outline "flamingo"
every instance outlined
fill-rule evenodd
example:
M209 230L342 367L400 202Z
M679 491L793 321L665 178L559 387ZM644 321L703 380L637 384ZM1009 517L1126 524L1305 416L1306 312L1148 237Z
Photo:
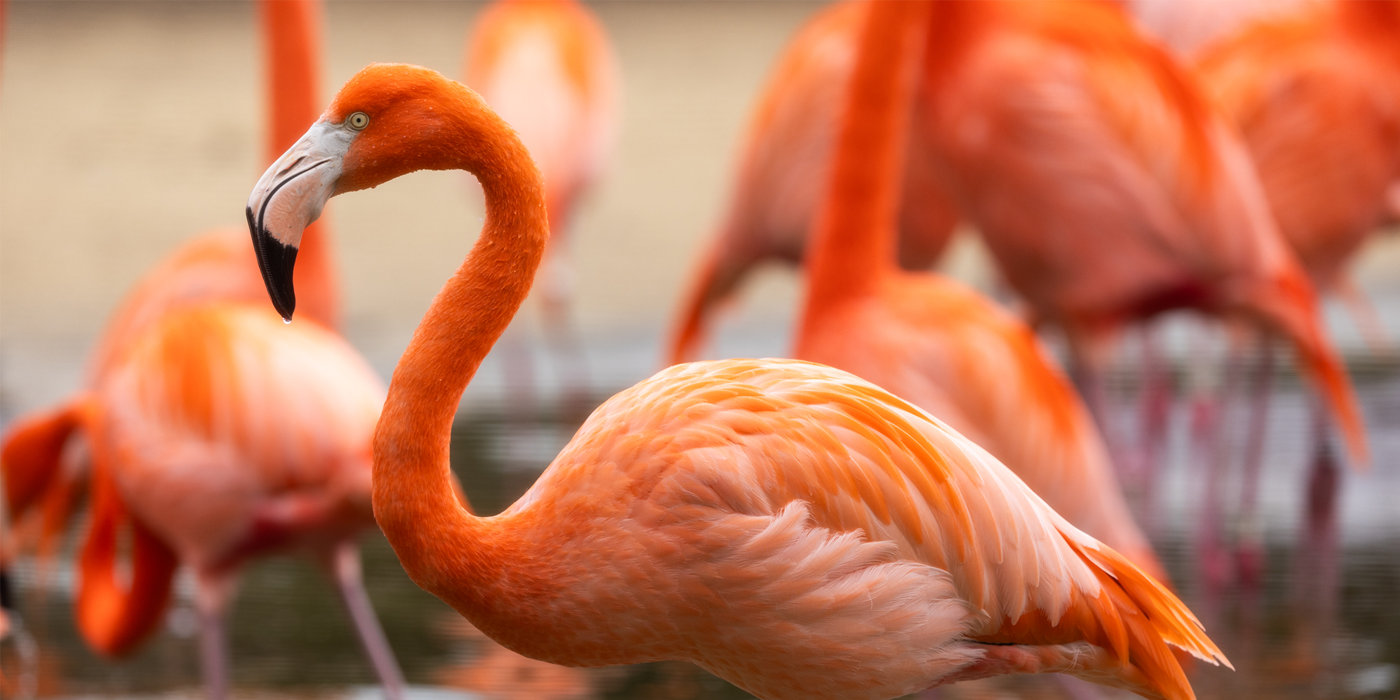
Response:
M222 615L242 564L252 557L288 550L308 550L334 577L371 661L391 699L401 697L402 678L364 593L354 535L373 524L369 503L369 442L385 388L347 344L319 325L286 335L260 302L264 287L252 250L231 230L198 238L148 275L122 304L95 351L87 390L56 410L23 419L8 437L1 453L12 517L19 517L47 493L66 494L57 466L65 444L75 431L86 437L93 459L93 519L82 552L76 616L85 641L103 655L118 656L133 650L161 621L176 564L184 561L196 571L196 604L202 618L201 651L209 696L218 700L228 695ZM292 143L315 115L314 86L319 77L319 3L269 0L261 4L272 88L270 149ZM322 225L308 230L313 250L306 280L312 316L325 320L338 318L337 290ZM132 579L125 587L114 578L116 533L125 526L132 531ZM258 404L261 399L278 404L273 412Z
M923 77L923 108L914 124L931 142L941 180L959 208L980 230L1006 279L1032 306L1038 318L1062 325L1080 357L1092 364L1108 340L1126 325L1175 308L1247 320L1292 341L1304 372L1318 385L1341 429L1354 464L1365 464L1367 451L1360 412L1348 377L1321 324L1313 287L1276 229L1243 147L1187 74L1160 49L1138 36L1118 7L1097 2L1015 3L951 1L939 4Z
M1196 66L1203 85L1225 114L1239 127L1279 228L1318 289L1335 293L1347 302L1368 341L1376 348L1389 346L1374 310L1346 275L1346 267L1370 235L1391 218L1391 188L1400 182L1400 8L1392 2L1351 2L1313 3L1287 16L1257 22L1202 52Z
M483 11L469 37L464 62L465 83L474 87L520 134L543 173L551 232L541 287L541 307L546 330L567 372L565 387L568 401L587 400L586 368L570 310L573 296L573 275L568 253L577 203L598 181L615 145L620 111L620 71L613 47L601 23L589 9L575 0L500 0ZM528 389L530 371L522 348L506 356L508 379L520 391Z
M244 233L232 227L200 235L182 246L143 277L121 302L98 340L90 359L84 391L55 408L19 417L5 436L0 452L11 519L20 517L45 497L56 503L57 515L47 517L46 535L64 524L67 507L61 502L69 496L75 475L61 473L59 459L70 434L79 426L79 416L90 392L102 384L112 364L139 333L170 310L217 300L261 301L266 292ZM315 0L263 0L258 6L265 44L269 91L268 134L265 148L269 161L284 151L317 116L317 87L321 73L321 4ZM307 245L301 256L305 266L298 272L308 315L329 326L338 326L340 312L339 287L334 268L328 222L320 221L306 231Z
M527 494L496 517L477 517L458 503L448 466L450 430L461 394L527 295L550 232L540 175L514 131L471 90L426 68L374 63L350 79L306 136L263 175L248 198L258 244L287 252L261 259L271 286L285 285L302 229L332 196L370 188L413 171L459 169L475 173L485 194L484 227L460 268L436 297L395 370L374 440L374 514L409 576L503 646L526 656L564 665L595 666L668 659L689 660L762 698L889 698L948 682L1004 673L1061 671L1157 697L1190 698L1192 693L1168 645L1227 664L1181 602L1120 555L1068 524L992 456L922 410L846 372L794 360L735 360L675 365L599 406ZM870 21L872 51L906 40L898 29L926 8L911 3L879 3ZM280 303L290 290L273 288L268 295L285 319L295 310Z
M999 459L1063 517L1120 552L1159 580L1166 573L1128 508L1094 422L1055 363L1026 324L971 289L934 273L900 271L893 263L900 195L893 177L901 168L913 100L912 85L891 84L890 66L868 61L853 78L831 171L833 175L817 224L807 265L807 291L793 356L843 369L883 387L937 417Z
M796 264L802 262L807 237L829 175L844 91L854 66L857 38L866 15L867 3L848 1L833 4L812 17L788 42L753 112L723 225L702 254L668 340L667 364L675 364L697 356L705 340L707 319L711 311L732 296L750 270L770 260ZM941 255L957 223L957 214L935 183L925 156L927 148L912 148L904 170L898 257L901 265L908 270L926 269Z

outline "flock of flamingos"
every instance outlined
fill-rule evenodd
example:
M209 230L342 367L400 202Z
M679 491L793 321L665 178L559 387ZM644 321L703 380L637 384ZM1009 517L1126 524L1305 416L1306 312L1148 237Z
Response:
M410 577L503 646L532 658L575 667L686 659L762 698L890 698L996 674L1056 672L1154 698L1193 698L1184 663L1230 664L1180 600L1123 497L1099 425L1101 364L1125 328L1182 308L1222 318L1259 343L1285 339L1320 397L1318 425L1336 425L1351 465L1365 466L1368 442L1350 379L1319 318L1318 291L1344 295L1374 338L1381 333L1345 271L1366 237L1400 214L1400 3L1347 1L1252 4L844 0L820 10L791 40L754 112L727 213L685 299L667 352L677 364L701 353L709 314L757 263L778 259L805 264L806 295L789 359L734 359L675 365L605 401L524 496L498 516L477 517L448 469L449 435L461 394L540 276L551 323L568 325L567 235L577 200L599 176L616 133L619 68L601 23L573 0L503 0L485 9L469 41L465 85L419 66L374 63L322 103L318 0L260 0L271 100L266 169L247 201L248 234L234 228L193 239L145 277L115 313L94 353L85 387L65 404L11 424L1 454L11 534L4 551L51 550L88 492L75 620L91 648L114 657L136 648L162 620L178 566L193 570L207 695L229 695L223 616L246 562L273 553L306 552L331 574L389 698L403 697L403 680L362 585L356 535L379 526ZM465 261L432 303L386 386L338 333L340 298L328 227L317 219L326 201L421 169L471 171L485 192L485 224ZM960 219L974 225L1031 316L1014 314L974 290L928 271ZM1041 323L1068 336L1085 399L1034 335Z

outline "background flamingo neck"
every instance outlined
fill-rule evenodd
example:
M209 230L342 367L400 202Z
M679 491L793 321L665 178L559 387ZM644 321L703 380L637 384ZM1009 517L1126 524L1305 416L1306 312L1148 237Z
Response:
M264 164L271 163L292 146L320 116L318 105L324 104L320 96L322 44L322 5L320 0L263 0L259 4L260 19L266 43L267 127ZM339 283L327 220L324 216L304 230L294 274L294 284L300 295L298 311L330 328L339 328L341 311Z
M874 292L880 281L893 268L904 147L907 139L917 45L922 46L924 18L929 14L926 2L873 2L870 6L848 91L827 196L817 217L814 241L807 258L808 285L805 318L808 325L834 302Z
M500 567L512 563L499 555L488 521L477 518L458 505L452 488L449 459L451 428L462 393L481 363L526 297L549 235L540 173L512 130L476 99L469 108L483 112L466 119L461 133L433 146L455 152L477 154L458 167L476 173L485 193L485 223L477 241L460 268L437 295L396 367L375 436L373 498L376 519L414 582L457 605L462 595L486 594Z

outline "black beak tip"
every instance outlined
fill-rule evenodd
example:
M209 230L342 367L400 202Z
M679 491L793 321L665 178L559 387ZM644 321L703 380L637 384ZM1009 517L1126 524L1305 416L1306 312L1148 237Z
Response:
M271 301L276 310L287 323L291 321L296 304L293 276L295 261L298 249L281 243L262 227L258 224L250 207L246 211L251 236L260 271Z

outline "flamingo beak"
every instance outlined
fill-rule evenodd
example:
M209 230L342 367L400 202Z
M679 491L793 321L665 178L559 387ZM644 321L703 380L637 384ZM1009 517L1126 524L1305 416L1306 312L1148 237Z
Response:
M341 125L320 121L313 125L305 135L267 169L251 192L246 211L250 233L261 273L273 305L286 321L290 321L295 308L293 273L296 256L304 229L318 218L327 200L335 194L335 188L341 174L344 156L355 133Z

